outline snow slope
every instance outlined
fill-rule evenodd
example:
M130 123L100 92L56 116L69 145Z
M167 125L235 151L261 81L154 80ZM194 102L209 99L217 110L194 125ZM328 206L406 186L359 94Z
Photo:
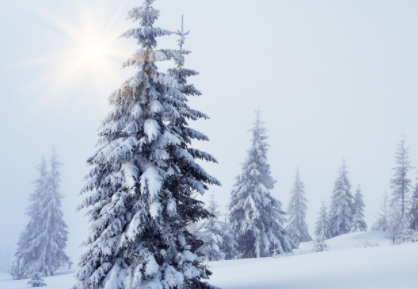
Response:
M418 243L398 245L391 245L388 239L384 238L383 232L364 232L344 235L331 239L326 242L330 247L330 251L318 253L311 253L312 242L301 244L302 254L278 258L252 259L217 262L210 263L211 268L214 273L211 283L225 289L336 289L411 289L418 288L418 269L417 265L418 251ZM380 244L378 247L361 248L357 247L366 241Z
M343 235L327 241L331 251L319 253L309 253L313 243L301 243L302 254L284 256L276 259L272 258L253 259L213 262L209 264L214 274L209 282L224 289L394 289L413 289L418 288L417 282L418 270L417 262L418 256L418 243L400 245L391 245L388 239L384 238L383 234L378 232L367 232ZM74 284L72 272L62 272L63 275L45 278L47 289L68 289ZM28 280L14 281L6 274L0 274L0 289L16 289L31 288L26 285ZM357 246L366 241L379 244L378 247L363 248Z

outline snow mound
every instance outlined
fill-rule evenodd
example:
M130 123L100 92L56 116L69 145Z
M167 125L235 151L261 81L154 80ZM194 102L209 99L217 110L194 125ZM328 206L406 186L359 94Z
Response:
M374 231L370 232L360 232L347 234L326 240L326 244L329 246L329 250L337 250L350 249L354 248L363 247L366 242L372 245L385 246L390 246L391 244L390 240L385 237L385 232L379 232ZM310 253L313 247L313 242L304 242L299 245L299 250L295 250L295 253Z

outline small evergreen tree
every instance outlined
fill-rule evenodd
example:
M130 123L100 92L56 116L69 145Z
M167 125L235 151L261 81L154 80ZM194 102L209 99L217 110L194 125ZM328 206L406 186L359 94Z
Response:
M11 273L14 279L22 279L29 278L33 274L39 272L45 276L50 276L55 275L56 270L70 261L64 251L66 244L68 233L66 229L67 227L63 219L63 214L61 208L61 200L63 197L59 191L59 185L60 179L59 168L61 164L57 161L57 156L54 149L50 162L52 172L48 173L46 160L43 158L38 170L41 176L35 181L36 187L34 193L29 197L32 203L28 209L28 213L30 220L25 230L21 235L18 244L18 248L15 257L15 261L12 266Z
M238 245L235 239L229 219L228 206L226 206L223 215L222 230L224 242L222 244L221 248L224 253L225 251L225 260L229 260L237 258L239 254L238 249Z
M385 189L385 192L383 200L381 207L381 212L380 212L376 222L375 223L372 228L373 231L381 231L385 232L387 231L389 227L388 220L388 202L387 193Z
M351 226L351 232L356 232L367 231L367 225L365 221L364 220L364 208L365 206L363 200L363 196L361 192L360 185L359 185L356 191L356 193L354 199L354 213Z
M399 244L412 241L413 235L414 235L414 231L411 228L410 216L408 215L407 215L400 221L401 227L399 231L395 237L394 242L398 244Z
M411 181L408 177L408 173L411 168L409 158L409 150L406 146L406 141L404 136L402 136L396 155L396 164L394 176L391 180L392 198L390 202L389 224L389 234L394 243L404 239L406 233L405 231L410 224L409 212L410 206L410 193L412 186Z
M237 177L231 196L230 205L230 222L239 247L240 256L243 258L257 258L270 256L273 249L274 243L280 254L289 253L296 247L287 234L283 226L285 219L285 213L281 208L281 202L272 197L270 192L274 187L275 182L271 176L269 164L267 162L267 155L268 145L265 140L267 140L266 131L260 118L260 112L257 110L255 123L252 132L252 145L248 152L248 156L242 167L242 171L241 175Z
M210 219L206 220L199 237L204 243L202 247L198 251L202 253L206 258L207 261L217 261L225 259L225 253L221 251L221 247L223 240L221 233L222 227L220 223L217 219L220 213L218 209L218 205L214 199L214 195L211 195L211 199L208 205L207 210L211 213L212 217Z
M409 215L410 215L411 221L411 229L415 231L418 231L418 183L414 190L411 201L411 207Z
M315 238L314 246L312 250L314 252L320 252L327 251L329 248L327 244L325 243L326 237L326 223L324 222L321 223L323 224L319 227L319 231L316 240Z
M307 204L306 206L307 201L304 189L305 187L303 183L300 179L300 174L299 169L297 169L295 179L294 185L291 191L291 196L289 206L287 212L289 216L289 221L288 225L286 229L290 238L291 238L296 245L298 245L302 242L306 242L313 241L308 231L308 226L305 219L306 218Z
M31 275L31 279L32 280L28 281L28 285L31 285L33 287L41 287L46 286L46 284L42 278L42 274L38 272L36 272Z
M234 236L230 225L229 222L222 222L221 224L222 228L221 235L223 239L223 243L221 245L221 249L225 254L225 260L230 260L235 259L239 255L238 248L238 244L236 241Z
M338 176L335 182L335 186L333 191L332 196L330 211L330 231L332 236L335 237L350 232L352 220L354 212L353 201L353 197L350 191L351 185L347 175L348 175L347 167L344 159L343 165L339 168Z
M331 238L330 228L327 210L326 206L324 201L323 201L315 227L315 234L317 238L315 239L318 239L322 233L325 239L327 239Z
M215 200L213 195L211 195L211 199L208 205L207 210L211 213L213 217L205 221L202 230L198 233L198 237L203 240L204 244L198 251L204 254L204 255L208 261L218 261L226 259L228 254L229 260L236 256L236 248L237 244L228 230L225 230L225 224L217 218L220 216L219 206Z
M276 247L275 243L273 246L272 253L272 257L274 258L278 258L280 255L277 248Z
M212 216L195 197L196 193L204 194L209 185L220 185L219 181L208 174L195 160L200 159L217 162L210 154L190 148L191 140L209 140L205 135L190 128L187 121L205 118L203 114L188 107L186 98L181 92L182 86L169 75L159 72L155 62L181 57L171 50L156 50L158 36L170 35L169 31L154 27L160 12L152 7L153 0L145 0L143 5L130 11L127 18L139 22L139 27L128 31L122 36L135 38L140 46L131 59L126 62L124 66L133 66L138 69L135 76L124 83L121 88L111 95L110 104L114 107L103 123L100 133L100 146L96 154L87 161L94 166L88 176L88 181L81 192L87 195L78 209L89 208L88 215L91 223L89 235L83 243L86 248L79 262L76 289L122 288L175 289L213 288L202 281L212 274L202 262L202 255L196 251L203 243L188 231L189 225Z

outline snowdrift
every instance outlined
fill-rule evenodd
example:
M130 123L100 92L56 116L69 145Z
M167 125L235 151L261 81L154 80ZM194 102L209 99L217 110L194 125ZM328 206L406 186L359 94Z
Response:
M330 251L348 249L356 248L361 247L367 242L374 245L376 244L379 246L391 246L390 239L386 238L384 232L359 232L357 233L353 233L342 235L338 237L327 240L326 243L330 248ZM308 242L304 243L300 243L299 250L295 250L295 253L308 253L312 250L313 246L313 242Z

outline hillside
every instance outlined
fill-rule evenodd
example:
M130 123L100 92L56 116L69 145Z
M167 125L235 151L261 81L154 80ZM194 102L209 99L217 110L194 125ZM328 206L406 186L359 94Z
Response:
M328 240L327 243L330 247L330 251L319 253L310 253L312 243L301 244L301 255L284 256L276 259L271 258L239 260L210 263L214 275L211 282L225 289L312 289L410 289L417 288L416 273L417 275L416 259L418 255L418 244L391 245L381 232L366 232L364 233L354 233L341 236ZM379 244L379 247L359 248L366 241Z
M310 253L311 243L302 243L300 255L288 255L276 259L272 258L238 260L217 262L213 262L209 264L214 274L211 279L211 283L223 289L345 289L412 289L417 288L417 282L416 275L418 271L416 264L418 255L418 244L390 245L389 241L385 239L382 233L373 232L347 234L327 241L331 251L320 253ZM70 288L74 281L71 272L63 272L60 276L45 278L48 289L61 289ZM26 284L28 280L14 281L6 274L0 274L0 289L16 289L29 288ZM379 244L379 247L358 247L366 241Z

